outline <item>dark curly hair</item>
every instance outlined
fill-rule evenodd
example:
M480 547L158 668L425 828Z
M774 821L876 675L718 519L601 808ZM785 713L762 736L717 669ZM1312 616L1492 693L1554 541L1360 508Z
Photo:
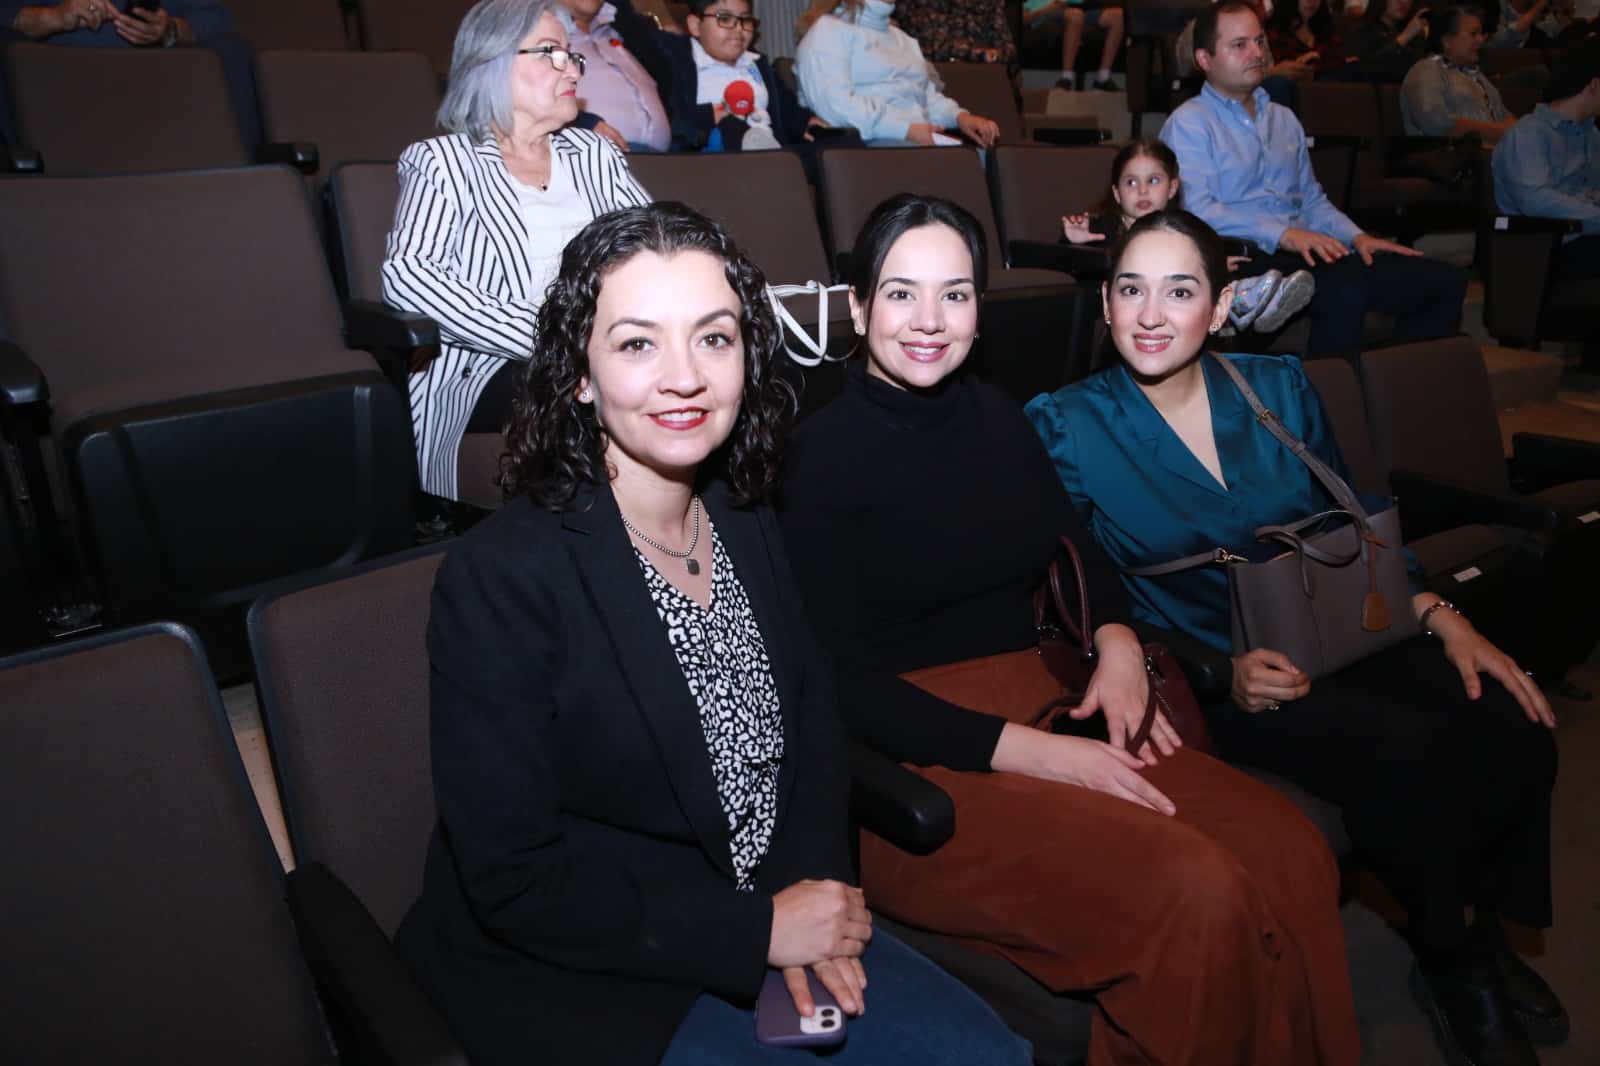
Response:
M727 441L702 465L699 478L725 477L735 503L743 506L766 496L776 481L785 431L796 407L794 391L777 371L776 356L781 350L781 329L766 297L766 281L761 271L739 250L723 226L681 203L658 202L599 215L571 240L563 252L559 275L549 288L537 318L533 351L506 430L508 451L501 459L500 487L508 499L524 493L549 510L568 510L582 484L600 484L616 475L603 458L608 441L591 405L577 402L580 380L589 374L588 349L599 294L606 275L642 251L668 256L686 250L702 250L723 259L726 279L741 302L741 331L745 353L745 378L740 410Z

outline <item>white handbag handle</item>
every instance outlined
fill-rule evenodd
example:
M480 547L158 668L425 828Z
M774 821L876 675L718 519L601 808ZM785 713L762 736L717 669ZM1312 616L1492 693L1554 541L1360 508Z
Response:
M814 280L801 285L767 285L767 297L786 334L793 334L812 354L808 356L799 355L785 342L783 346L790 359L803 367L815 367L826 361L837 362L845 360L849 356L831 356L827 354L828 302L830 294L837 292L848 292L849 285L825 286ZM782 301L783 297L816 294L818 303L817 318L818 335L815 340L793 316Z

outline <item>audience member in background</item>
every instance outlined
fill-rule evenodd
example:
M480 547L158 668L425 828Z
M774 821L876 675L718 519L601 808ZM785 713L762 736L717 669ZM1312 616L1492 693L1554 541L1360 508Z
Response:
M816 0L797 25L800 40L797 57L797 74L803 102L830 125L854 127L870 146L933 145L939 131L955 128L982 148L993 146L1000 133L994 120L970 113L940 90L916 41L889 20L896 9L893 0Z
M1350 35L1350 51L1356 56L1362 76L1371 82L1400 83L1412 67L1428 55L1429 9L1413 0L1374 0Z
M230 100L246 145L255 145L261 138L253 72L253 52L249 44L237 34L233 19L219 0L150 0L152 7L136 6L128 0L72 0L35 4L12 0L0 0L0 45L9 40L29 40L70 47L118 48L125 47L158 48L205 46L220 57L229 86ZM6 109L5 90L0 85L0 109ZM0 116L0 133L10 120L9 114Z
M671 139L671 127L657 84L640 60L630 50L618 25L618 7L604 0L556 0L552 8L561 21L571 48L585 55L588 65L584 74L581 106L587 119L580 123L607 137L624 150L666 151ZM630 7L629 14L642 20Z
M1279 650L1258 647L1233 658L1232 697L1205 710L1225 757L1283 775L1342 808L1344 825L1363 860L1408 911L1407 931L1420 963L1411 985L1437 1024L1451 1063L1537 1066L1528 1036L1560 1042L1569 1026L1566 1012L1552 990L1505 942L1500 917L1539 928L1551 925L1550 813L1557 758L1550 707L1533 680L1436 594L1418 589L1392 611L1412 611L1426 632L1314 682ZM1146 216L1116 249L1105 293L1105 318L1122 361L1085 381L1032 401L1027 409L1079 514L1125 579L1137 619L1194 635L1224 654L1232 652L1228 581L1220 564L1154 577L1126 576L1127 569L1162 564L1221 546L1243 551L1261 526L1290 522L1337 506L1301 459L1267 432L1206 342L1223 320L1228 300L1221 239L1194 216L1180 211ZM1315 456L1336 470L1343 467L1328 418L1299 361L1291 357L1227 356L1260 399Z
M749 48L759 27L748 0L691 0L685 35L656 31L653 44L666 59L667 75L664 96L672 126L672 150L693 151L705 149L713 131L720 129L719 146L725 149L801 144L812 140L812 129L827 124L800 104L793 90L774 71L767 59Z
M166 47L194 45L233 30L232 18L218 0L161 0L150 8L127 4L125 0L62 0L58 3L28 4L12 0L0 0L0 24L27 38L57 44L90 47Z
M964 372L979 321L986 244L976 219L947 201L901 193L876 207L854 242L850 303L864 354L848 366L843 395L800 425L779 494L784 533L813 627L836 660L841 710L854 737L938 783L955 801L955 836L932 854L917 857L863 833L860 850L862 884L875 909L901 922L986 945L1056 993L1092 992L1097 1000L1088 1063L1355 1065L1359 1049L1336 902L1338 876L1321 836L1279 792L1183 745L1163 716L1137 751L1127 744L1146 707L1148 674L1118 578L1077 519L1037 437L1012 397ZM1033 714L1062 688L1041 661L1032 600L1065 534L1082 550L1097 664L1076 717L1109 741L1030 727Z
M815 1016L809 974L853 1017L832 1063L1027 1066L1027 1048L972 991L889 936L876 932L850 865L847 756L828 662L809 631L772 512L763 502L775 482L793 396L774 366L780 333L764 294L764 278L717 225L679 204L625 210L598 219L574 238L538 323L534 359L508 435L507 506L458 542L438 572L428 630L433 781L438 817L419 897L398 930L397 945L477 1066L779 1066L810 1061L809 1052L757 1044L752 1005L770 969L781 972L797 1014Z
M1600 112L1600 39L1591 39L1567 47L1553 65L1547 103L1541 103L1533 113L1520 119L1500 141L1493 154L1494 188L1498 209L1514 214L1571 219L1582 223L1582 234L1566 238L1556 256L1556 269L1562 280L1584 280L1600 277L1600 132L1595 121Z
M1476 8L1456 3L1434 13L1430 17L1430 50L1434 53L1414 64L1402 83L1400 104L1405 131L1414 136L1459 137L1469 133L1478 135L1487 145L1496 142L1516 121L1506 110L1498 90L1477 65L1484 38L1481 18Z
M1017 42L1013 39L1003 0L896 0L895 21L903 30L917 41L926 59L936 62L956 61L1004 64L1010 73L1019 70Z
M1302 126L1291 111L1270 101L1260 85L1267 65L1266 41L1255 8L1243 0L1225 0L1196 18L1195 59L1207 78L1200 95L1184 103L1168 119L1160 135L1182 164L1186 207L1225 236L1251 241L1267 254L1253 265L1288 270L1311 267L1317 289L1310 305L1309 355L1351 355L1361 348L1363 315L1371 308L1394 315L1396 343L1447 334L1457 330L1466 288L1466 275L1454 266L1423 258L1414 250L1365 232L1330 202L1313 172Z
M1549 0L1499 0L1498 11L1498 28L1491 34L1487 34L1485 43L1490 47L1505 48L1521 47L1529 43L1530 36L1534 29L1544 18L1549 6Z
M1340 78L1348 76L1345 69L1354 58L1346 54L1344 44L1336 32L1333 17L1327 7L1326 0L1284 0L1276 6L1268 22L1269 44L1272 56L1281 61L1291 60L1313 68L1318 78Z
M1178 162L1170 147L1159 140L1148 139L1128 143L1113 158L1108 189L1101 201L1090 213L1063 216L1063 240L1075 244L1104 243L1119 237L1142 216L1181 205L1182 190ZM1308 305L1316 284L1307 270L1297 270L1286 276L1275 267L1252 273L1249 257L1232 255L1228 260L1234 295L1229 316L1229 331L1247 329L1273 333Z
M1084 29L1098 27L1105 33L1098 69L1087 87L1094 89L1113 91L1116 87L1112 79L1112 69L1124 37L1124 13L1122 8L1106 6L1085 10L1081 0L1026 0L1023 7L1024 30L1058 23L1062 30L1061 75L1055 85L1070 90L1078 88L1076 67Z
M1268 42L1265 55L1266 69L1261 85L1272 101L1292 110L1295 104L1295 83L1313 79L1316 74L1316 66L1297 60L1275 60ZM1191 19L1180 32L1174 46L1175 73L1178 78L1186 80L1196 75L1197 69L1194 60L1194 38L1195 20ZM1262 25L1266 26L1273 8L1257 0L1251 0Z
M501 433L532 344L535 317L569 239L600 213L650 202L613 144L591 131L564 128L577 114L577 93L585 59L572 50L553 0L480 0L464 18L455 41L448 89L438 114L447 135L410 145L399 161L400 196L381 274L387 304L427 315L438 323L442 339L438 356L410 377L411 406L422 488L441 497L459 498L457 464L460 441L465 432Z

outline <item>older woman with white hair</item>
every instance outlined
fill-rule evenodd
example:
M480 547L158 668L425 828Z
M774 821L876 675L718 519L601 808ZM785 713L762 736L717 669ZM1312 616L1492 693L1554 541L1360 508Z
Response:
M456 461L465 433L503 431L522 365L531 355L535 318L568 241L592 219L613 209L650 203L649 194L634 180L621 153L600 134L566 127L578 113L577 90L586 58L572 49L551 0L479 0L464 17L455 41L448 88L437 119L447 134L411 145L399 159L400 197L382 271L384 299L392 307L427 315L440 325L439 355L410 376L411 405L422 489L437 496L460 499Z

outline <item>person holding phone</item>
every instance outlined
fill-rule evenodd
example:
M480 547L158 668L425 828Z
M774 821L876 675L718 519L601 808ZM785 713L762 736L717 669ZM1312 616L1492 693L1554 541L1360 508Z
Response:
M1332 15L1325 0L1283 0L1274 7L1268 21L1268 37L1272 55L1281 61L1296 61L1312 69L1317 77L1337 76L1352 59L1346 55L1344 46L1336 31Z
M775 366L782 340L760 273L718 225L679 203L660 203L603 214L571 239L540 310L508 436L503 484L512 500L455 544L439 570L428 627L432 770L438 820L417 899L395 941L475 1065L799 1066L810 1052L758 1042L754 1002L775 969L790 1002L765 997L762 1025L769 1034L772 1007L826 1023L850 1015L838 1066L1027 1066L1029 1051L970 990L874 926L849 857L847 757L829 662L808 627L769 496L795 397ZM838 1002L817 1007L817 986Z
M26 4L11 0L0 0L0 24L31 40L80 47L169 47L194 45L233 31L232 18L218 0L60 0L56 3Z

